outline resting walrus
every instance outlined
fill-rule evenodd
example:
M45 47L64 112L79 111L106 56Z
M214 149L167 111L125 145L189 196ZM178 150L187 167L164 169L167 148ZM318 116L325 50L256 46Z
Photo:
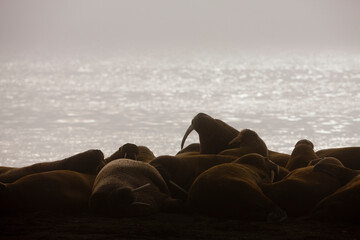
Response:
M189 134L194 130L199 134L200 148L200 154L216 154L226 149L231 148L228 143L238 135L239 131L222 121L218 119L215 119L208 115L204 113L198 113L192 120L191 124L184 135L181 144L181 150L183 147L186 139Z
M342 162L345 167L350 168L356 170L360 170L360 147L346 147L342 148L333 148L320 150L316 152L317 156L320 157L334 157L338 159Z
M99 150L89 150L61 160L50 162L45 162L39 163L24 167L11 169L0 175L0 182L4 183L8 183L13 182L20 178L30 174L43 172L57 170L70 170L82 173L91 174L97 174L99 165L101 165L103 161L104 157L103 153Z
M272 171L277 171L277 165L271 162L264 157L258 154L248 154L231 163L221 164L213 167L202 173L194 182L190 188L188 202L189 206L192 211L202 213L209 216L233 218L243 219L258 220L281 221L286 219L286 213L278 207L267 197L263 193L259 185L265 182L271 182L273 177Z
M289 160L286 165L286 169L290 170L288 171L294 171L292 170L296 169L308 166L309 162L313 160L318 158L314 151L314 146L312 142L306 139L303 139L298 141L295 145L295 147L292 152Z
M321 200L315 208L310 216L311 218L332 221L355 222L360 222L359 218L360 210L359 206L360 198L360 171L351 169L340 165L336 165L322 161L315 165L314 171L322 172L334 177L338 179L343 185L342 187L337 190L337 191Z
M27 175L19 179L12 183L0 184L0 212L13 213L19 213L29 211L53 211L65 213L73 213L88 209L88 201L92 188L95 177L95 175L90 175L68 170L53 170L55 171L44 172Z
M180 156L160 156L151 161L150 164L154 166L160 173L168 185L171 193L172 197L181 199L185 200L187 197L187 192L192 184L196 177L209 168L219 164L226 163L234 161L238 157L232 156L219 155L211 154L194 154L196 155Z
M257 153L265 157L269 156L268 155L268 151L267 147L265 143L258 135L255 131L248 129L244 129L239 132L237 136L229 142L229 146L233 146L229 149L224 150L219 153L221 155L231 155L239 157L243 156L250 153Z
M280 207L286 211L289 216L298 217L307 215L316 205L320 201L325 197L333 193L342 186L342 183L337 179L325 173L314 171L314 166L309 166L296 169L291 172L283 179L277 182L270 184L264 184L261 186L264 193ZM333 163L333 158L329 160ZM338 160L337 164L341 164Z
M155 168L147 163L128 159L118 159L110 162L100 171L95 180L92 193L89 202L89 206L95 213L114 216L135 216L151 214L162 210L166 211L170 208L172 204L178 204L175 200L170 198L169 191L165 182Z

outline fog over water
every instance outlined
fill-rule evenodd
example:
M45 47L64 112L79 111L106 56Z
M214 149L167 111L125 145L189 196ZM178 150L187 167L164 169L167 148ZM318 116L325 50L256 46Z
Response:
M360 55L359 51L360 31L359 2L353 1L315 1L278 1L271 5L263 1L226 1L220 4L213 1L200 1L195 4L185 3L167 3L160 1L118 3L117 1L78 1L72 2L60 1L1 1L0 6L0 159L0 165L21 166L41 161L57 160L91 148L101 149L107 156L127 142L148 146L156 155L175 154L180 148L181 139L191 120L200 111L222 120L239 129L250 128L256 131L265 141L270 149L290 153L297 140L304 138L313 141L316 149L360 145ZM186 143L198 142L197 134L192 133Z

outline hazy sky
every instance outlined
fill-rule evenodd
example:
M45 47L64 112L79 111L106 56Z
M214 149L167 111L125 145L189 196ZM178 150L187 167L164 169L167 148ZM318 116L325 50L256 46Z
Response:
M360 0L304 0L224 1L185 0L173 1L133 0L129 1L109 0L85 0L81 1L49 0L0 0L0 49L50 49L83 48L87 49L100 48L113 48L135 46L219 46L223 45L252 46L264 45L277 46L330 46L358 46L360 42Z

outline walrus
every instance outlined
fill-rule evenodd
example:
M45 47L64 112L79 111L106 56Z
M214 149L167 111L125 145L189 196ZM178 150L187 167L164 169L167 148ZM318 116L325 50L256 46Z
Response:
M209 168L222 163L226 163L231 162L237 159L237 157L233 156L218 155L212 154L197 154L199 155L179 156L160 156L151 161L150 164L158 170L169 187L172 197L179 199L186 200L187 196L187 192L192 184L196 177Z
M19 179L11 183L0 183L0 211L12 214L31 211L52 211L64 213L75 213L88 209L88 200L90 196L95 176L95 175L86 174L68 170L56 170L52 171L30 174Z
M152 214L161 211L167 211L172 204L177 204L178 202L170 197L168 188L165 182L159 173L154 167L147 163L139 161L127 159L118 159L112 161L104 166L97 176L95 180L91 196L89 202L89 206L95 214L99 214L113 216L138 216Z
M309 214L314 207L325 197L333 193L342 186L342 183L337 179L325 173L314 171L314 166L308 166L306 167L298 168L289 173L285 178L277 182L270 184L265 184L261 185L264 194L277 204L280 207L286 211L289 216L296 217L300 217Z
M277 152L276 151L268 150L268 155L269 159L278 165L285 168L287 164L287 163L290 159L291 156L289 154Z
M238 135L239 131L219 119L215 119L208 115L204 113L198 113L192 120L191 124L184 134L181 144L181 149L183 149L184 144L188 135L194 130L199 134L200 146L200 154L216 154L228 148L232 148L228 143Z
M345 167L350 168L356 170L360 170L360 147L346 147L342 148L337 148L323 149L316 152L317 157L334 157L338 159L342 162Z
M298 141L295 145L295 147L292 152L289 160L286 165L286 169L290 170L288 171L292 171L295 169L304 167L308 166L308 165L311 160L318 159L318 157L315 153L313 149L314 149L314 146L312 142L306 139L303 139Z
M122 146L114 153L109 157L104 160L107 164L113 160L123 158L131 159L140 161L145 162L149 162L155 158L155 156L151 150L148 147L144 146L138 146L134 144L130 143L127 143Z
M267 197L263 193L259 185L265 182L271 182L273 174L270 173L277 169L276 165L260 154L247 154L232 163L221 164L213 167L207 170L197 177L190 189L189 193L188 204L191 211L211 216L226 218L232 218L250 220L265 220L279 222L286 219L286 213L275 204Z
M50 162L43 162L24 167L11 169L0 175L0 182L4 183L8 183L13 182L20 178L30 174L43 172L57 170L70 170L82 173L91 174L97 174L98 170L98 166L102 164L104 157L102 151L98 150L89 150L61 160Z
M315 165L314 170L328 174L338 179L343 185L342 187L332 194L326 197L319 202L310 215L310 218L331 221L354 222L360 222L359 216L360 212L359 204L360 200L360 171L347 168L343 166L326 163L320 161L319 163Z
M219 153L221 155L231 155L239 157L243 156L249 153L257 153L265 157L269 156L268 155L268 151L267 147L265 143L258 135L255 131L248 129L244 129L239 132L237 136L229 142L229 146L233 146L231 147L233 148L224 150Z

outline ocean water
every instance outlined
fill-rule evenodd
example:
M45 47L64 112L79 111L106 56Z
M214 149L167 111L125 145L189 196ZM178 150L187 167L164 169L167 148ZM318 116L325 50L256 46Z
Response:
M107 157L127 142L148 146L156 155L173 154L180 150L181 139L192 119L200 111L224 121L240 130L246 127L255 130L264 140L270 149L283 152L290 153L298 139L307 138L313 142L316 150L329 147L360 146L360 55L352 54L328 54L264 56L248 56L237 54L223 56L202 54L184 57L178 56L120 55L108 57L36 58L1 58L0 66L0 165L11 166L23 166L37 162L58 160L92 148L101 149ZM195 131L189 137L186 144L199 141Z

